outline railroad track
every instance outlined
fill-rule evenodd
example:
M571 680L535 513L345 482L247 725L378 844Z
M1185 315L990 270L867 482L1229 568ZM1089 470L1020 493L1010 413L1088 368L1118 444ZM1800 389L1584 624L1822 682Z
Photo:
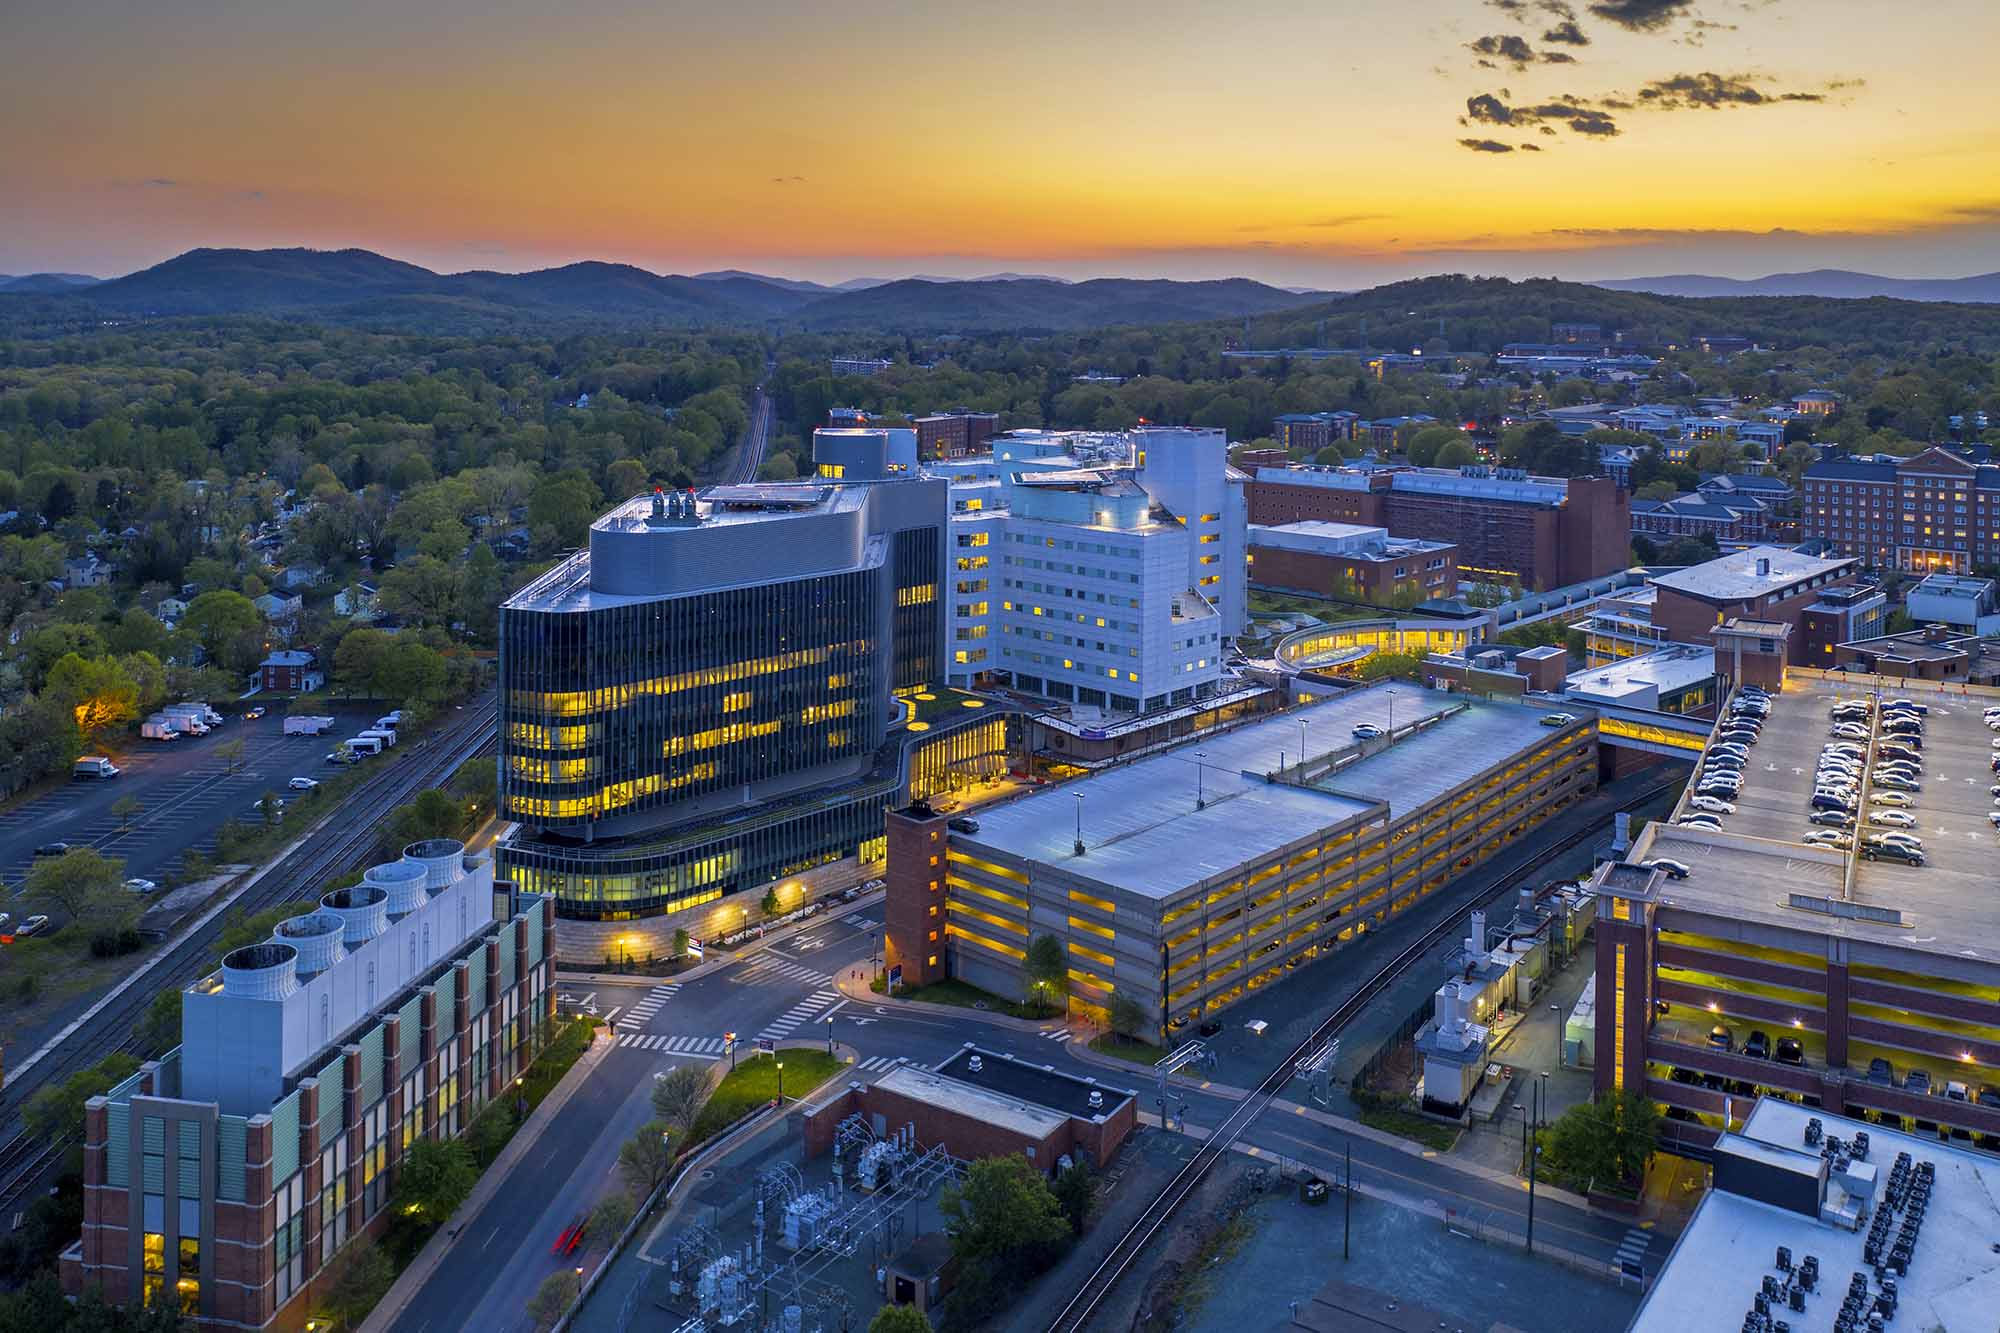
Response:
M1249 1096L1236 1105L1115 1244L1050 1326L1057 1333L1083 1333L1096 1310L1174 1213L1293 1078L1293 1066L1338 1033L1388 987L1438 943L1459 928L1461 912L1501 897L1515 880L1597 834L1603 825L1596 822L1552 845L1486 893L1476 894L1396 955L1326 1017L1303 1043L1282 1059ZM1630 801L1633 806L1642 805L1682 785L1678 779L1647 790Z
M233 908L249 914L318 892L320 884L352 869L375 850L379 820L420 791L433 787L493 743L498 697L490 690L440 731L419 742L413 754L346 799L343 817L327 822L236 899ZM0 1224L10 1219L15 1200L59 1158L68 1142L39 1140L29 1133L18 1112L38 1088L55 1084L114 1052L141 1053L132 1029L163 987L190 981L207 965L214 940L232 913L224 913L148 964L141 977L6 1090L4 1141L0 1141Z

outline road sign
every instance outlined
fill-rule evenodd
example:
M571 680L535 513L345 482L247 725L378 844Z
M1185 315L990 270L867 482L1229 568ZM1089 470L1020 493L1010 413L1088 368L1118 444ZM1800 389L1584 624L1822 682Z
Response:
M760 1037L756 1039L756 1048L760 1054L776 1054L775 1039Z
M890 966L887 973L887 989L892 994L901 983L903 970L901 964Z
M705 957L701 940L690 937L687 946L687 956L698 959Z

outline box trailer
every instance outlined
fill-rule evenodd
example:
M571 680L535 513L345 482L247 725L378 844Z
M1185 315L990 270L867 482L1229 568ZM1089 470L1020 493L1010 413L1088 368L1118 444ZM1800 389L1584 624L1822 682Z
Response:
M384 747L379 737L359 735L346 741L345 746L353 753L370 756L378 755Z
M294 715L284 718L283 735L322 735L334 726L336 719L330 716L304 715Z
M170 720L155 716L144 721L141 726L141 736L146 739L160 741L177 741L182 734Z
M363 738L370 738L378 740L383 748L392 748L396 743L396 733L392 729L370 728L358 734Z

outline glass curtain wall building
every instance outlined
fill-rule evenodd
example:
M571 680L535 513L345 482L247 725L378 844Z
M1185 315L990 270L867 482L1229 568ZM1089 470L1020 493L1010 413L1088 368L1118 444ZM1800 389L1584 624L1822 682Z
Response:
M860 851L881 836L883 810L895 800L898 747L887 742L903 694L921 689L938 669L944 637L945 482L906 476L880 482L755 484L634 498L594 523L589 546L501 606L500 807L521 828L499 849L505 872L528 891L549 893L564 916L613 921L677 911Z

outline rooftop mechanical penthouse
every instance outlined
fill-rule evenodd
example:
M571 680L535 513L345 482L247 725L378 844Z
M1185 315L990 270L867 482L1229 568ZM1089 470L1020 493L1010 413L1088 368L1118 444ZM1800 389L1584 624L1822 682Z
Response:
M553 894L560 914L611 921L678 911L850 854L879 837L892 781L870 782L895 764L884 743L900 712L895 694L915 692L942 672L945 481L907 475L870 483L754 484L636 497L597 520L582 551L505 602L501 609L500 801L503 815L522 824L498 855L522 887Z

